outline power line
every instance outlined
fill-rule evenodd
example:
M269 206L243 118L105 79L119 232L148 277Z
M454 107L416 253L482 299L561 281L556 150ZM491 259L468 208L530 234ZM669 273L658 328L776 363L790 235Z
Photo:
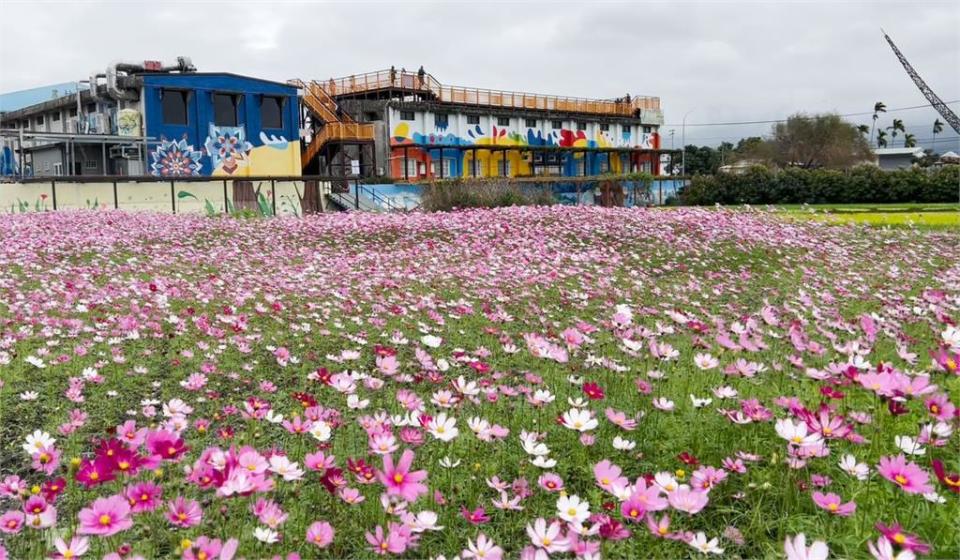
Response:
M773 120L736 121L732 122L706 123L688 123L684 124L680 123L667 124L661 125L665 127L669 126L678 127L684 126L689 127L698 126L702 127L709 126L732 126L745 125L768 124L786 122L788 119L777 119ZM933 106L929 104L888 109L884 112L894 112L925 108L933 108ZM866 112L849 113L838 115L842 117L848 117L874 115L871 110ZM945 101L945 105L950 105L960 103L960 100Z

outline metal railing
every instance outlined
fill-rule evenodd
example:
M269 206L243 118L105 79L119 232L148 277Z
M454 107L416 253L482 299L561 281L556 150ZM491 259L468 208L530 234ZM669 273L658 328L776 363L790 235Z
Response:
M332 97L392 88L428 92L437 100L442 102L499 107L630 116L637 110L660 110L660 97L646 96L632 97L628 103L625 99L616 100L593 99L467 87L443 85L430 74L425 74L421 77L418 73L400 70L382 70L373 72L315 82Z

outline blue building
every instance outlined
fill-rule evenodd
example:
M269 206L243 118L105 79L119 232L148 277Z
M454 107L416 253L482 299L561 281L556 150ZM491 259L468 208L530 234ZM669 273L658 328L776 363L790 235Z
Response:
M294 176L300 174L299 109L296 86L225 73L142 74L141 96L146 135L159 141L149 153L149 174L164 176L195 175L230 176Z

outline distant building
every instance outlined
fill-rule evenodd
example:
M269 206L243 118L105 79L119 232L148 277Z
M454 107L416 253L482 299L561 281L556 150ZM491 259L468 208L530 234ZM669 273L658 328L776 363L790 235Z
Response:
M921 148L880 148L874 150L874 154L876 163L881 169L888 170L894 170L912 167L916 158L922 157L925 154Z
M354 168L376 167L374 174L410 180L454 177L525 176L572 176L645 171L660 174L660 127L663 121L659 98L627 95L616 99L588 99L444 85L423 70L412 72L392 69L302 84L306 118L316 132L305 149L303 159L305 172L335 174L347 167L343 159L362 159Z
M225 73L197 73L188 59L180 58L176 66L164 67L156 62L112 65L104 74L91 76L89 89L0 113L3 148L14 151L25 175L42 176L72 175L76 176L137 175L174 176L300 176L299 109L296 86Z

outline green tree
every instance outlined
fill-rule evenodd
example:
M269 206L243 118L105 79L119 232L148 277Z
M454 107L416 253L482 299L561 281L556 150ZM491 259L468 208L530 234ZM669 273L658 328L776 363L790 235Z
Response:
M885 148L888 144L886 139L887 133L882 129L877 131L877 144L878 148Z
M822 168L836 169L849 167L873 158L868 141L862 136L855 125L845 121L838 114L827 114L813 115L796 114L788 118L786 122L778 123L773 126L770 139L764 142L751 151L755 158L768 161L780 167Z
M943 131L943 123L937 118L934 123L932 133L933 131L933 136L932 143L935 150L936 135Z
M864 135L870 133L871 130L870 127L864 124L862 124L857 126L857 131Z
M886 107L884 103L880 101L875 103L874 108L872 119L873 119L873 124L870 139L872 143L873 137L873 129L875 129L877 121L879 117L879 113L886 112Z
M905 132L905 128L901 119L893 119L893 123L891 127L887 127L887 130L891 130L892 144L896 145L895 144L896 139L898 132Z
M916 140L914 134L905 133L904 138L904 147L908 148L916 146Z

